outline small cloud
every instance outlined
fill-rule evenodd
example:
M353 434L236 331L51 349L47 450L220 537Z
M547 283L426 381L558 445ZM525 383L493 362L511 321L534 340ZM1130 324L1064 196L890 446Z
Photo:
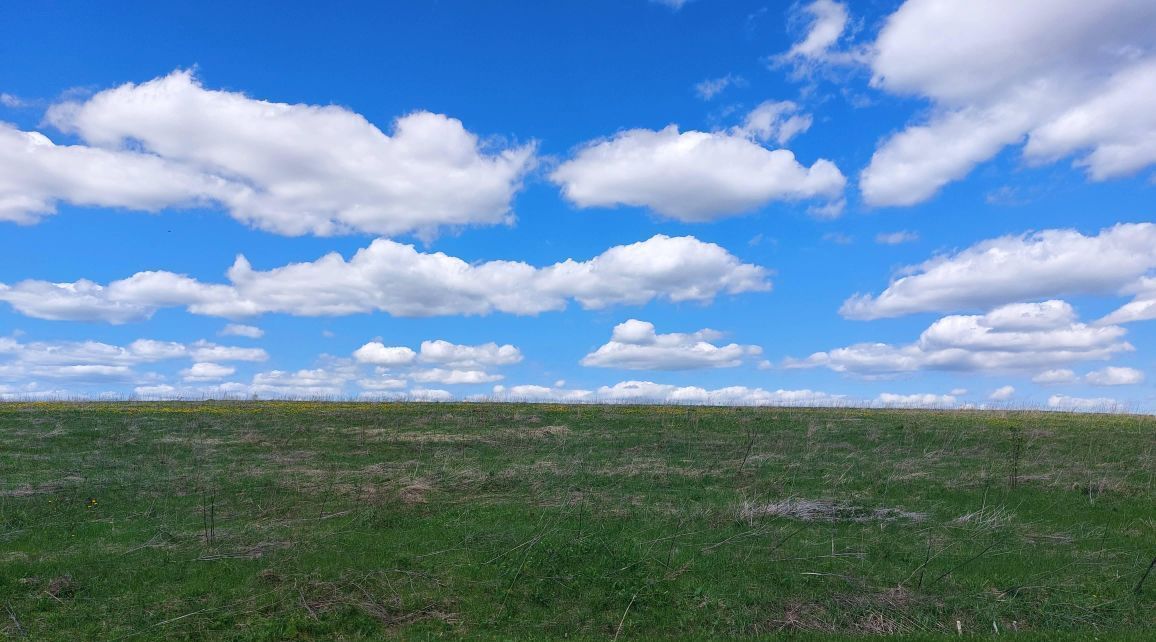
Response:
M1084 378L1086 383L1096 386L1107 386L1130 385L1138 384L1143 382L1145 378L1144 373L1137 369L1126 367L1114 367L1111 366L1087 373Z
M716 96L731 87L745 87L748 83L743 77L733 74L728 74L721 77L704 80L695 85L695 93L702 99L707 101L711 100Z
M888 233L880 233L876 235L875 239L877 243L887 245L895 245L918 241L920 237L918 233L904 230Z
M989 395L988 399L994 401L1006 401L1010 399L1015 395L1016 389L1010 385L1005 385L995 390Z
M845 198L838 198L837 200L833 200L823 204L808 206L807 213L812 216L821 219L834 219L840 217L845 207L846 203Z
M222 336L237 336L255 339L261 338L265 332L260 328L252 325L236 324L228 324L218 333Z
M1003 206L1010 207L1021 206L1030 203L1034 198L1033 194L1021 188L1006 185L990 191L986 194L984 199L987 204L995 206Z
M773 141L783 147L795 136L808 130L813 122L812 116L801 112L799 106L791 101L772 101L768 100L760 104L748 113L742 125L732 129L735 134L763 142Z
M956 405L957 399L952 395L944 395L928 393L906 394L885 393L880 394L875 400L876 403L886 406L913 407L943 407Z
M1047 407L1059 410L1082 411L1113 412L1121 409L1121 405L1117 400L1110 398L1085 398L1062 395L1054 395L1048 398Z
M713 343L721 338L721 333L710 329L703 329L693 333L680 333L658 334L653 323L630 319L614 327L610 341L584 357L580 362L583 366L637 370L687 370L737 367L750 357L761 355L762 350L759 346L735 344L717 345Z
M199 362L193 364L190 368L184 369L180 373L184 381L189 382L197 382L216 381L235 374L235 368L228 366L224 366L209 362Z
M650 0L653 4L657 4L665 6L675 11L677 11L693 0Z
M853 237L837 232L831 232L823 235L822 240L831 243L842 245L847 245L852 244L854 240Z
M1078 378L1073 371L1069 369L1050 369L1040 373L1032 378L1033 383L1046 384L1074 383Z

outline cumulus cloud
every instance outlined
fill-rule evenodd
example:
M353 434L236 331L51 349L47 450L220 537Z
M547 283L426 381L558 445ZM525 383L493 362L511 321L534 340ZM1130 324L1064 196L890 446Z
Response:
M318 368L293 371L274 370L253 375L252 383L247 386L235 385L227 389L249 395L265 397L313 398L328 397L342 397L345 393L345 385L350 379L349 373Z
M805 22L807 26L804 37L793 44L788 51L773 58L773 62L778 65L793 65L796 75L805 75L824 65L836 65L852 63L860 60L861 56L858 52L839 50L836 46L847 30L850 20L850 16L846 4L832 0L814 0L793 11L791 18L793 22Z
M1144 277L1135 284L1122 289L1126 293L1135 294L1133 300L1106 316L1101 322L1106 323L1123 323L1156 319L1156 278Z
M1073 383L1079 379L1073 370L1064 368L1052 369L1046 370L1032 377L1032 382L1043 384L1058 384Z
M237 336L255 339L260 338L264 336L264 330L256 326L240 324L231 324L226 325L219 333L223 336Z
M685 370L735 367L741 365L745 357L762 354L759 346L731 343L720 347L710 342L720 339L722 334L706 328L693 333L656 334L653 323L631 319L616 326L613 330L611 340L583 358L580 364L590 367L617 368L636 370Z
M509 344L502 345L492 342L476 345L462 345L440 340L422 341L419 352L405 346L386 346L380 341L368 342L353 353L354 362L378 366L381 374L390 373L397 379L385 379L388 383L395 380L404 384L406 377L420 383L436 383L450 385L489 383L503 379L503 375L489 372L488 369L515 364L523 360L523 355L517 347ZM392 383L381 384L378 380L369 380L369 389L396 388Z
M201 340L191 345L190 355L195 359L201 361L236 361L261 362L268 360L268 355L265 349L233 346L224 346Z
M514 261L469 262L440 253L419 253L413 246L379 238L347 260L335 252L312 262L294 264L258 272L241 256L228 271L229 284L211 284L168 272L143 272L103 286L84 279L70 284L30 280L10 285L0 284L0 298L25 315L43 319L104 321L119 323L147 318L161 307L184 307L194 314L235 317L277 312L303 316L336 316L383 311L395 316L479 315L494 312L528 315L564 309L571 298L588 310L620 305L639 305L654 300L709 302L718 295L770 290L767 269L742 262L720 246L690 237L655 236L645 241L614 247L587 261L568 260L541 268Z
M938 256L918 265L906 267L879 295L855 295L842 305L840 312L845 318L874 319L930 311L947 311L981 308L1033 298L1089 294L1117 294L1136 284L1149 271L1156 267L1156 225L1148 223L1114 225L1091 237L1069 229L1053 229L1016 236L1006 236L984 241L951 255ZM1103 321L1112 323L1143 318L1134 307L1129 313L1117 312Z
M1047 402L1048 407L1057 410L1096 412L1117 412L1123 409L1123 405L1115 399L1102 397L1092 398L1086 398L1063 395L1051 395Z
M392 367L412 364L417 355L415 351L405 346L385 346L382 342L374 341L366 344L357 349L353 354L354 359L360 363Z
M185 391L169 384L157 384L153 385L136 386L134 389L134 394L140 397L148 398L169 399L180 398Z
M81 137L83 145L56 145L40 132L24 132L0 125L0 219L29 223L54 211L57 203L154 211L165 208L210 205L223 207L236 219L264 230L291 235L360 232L389 235L413 232L428 234L439 227L508 222L511 200L534 161L534 146L491 148L452 117L419 111L397 119L388 135L360 115L342 107L276 103L254 99L240 93L207 89L187 70L139 84L130 83L95 94L86 100L60 103L50 108L45 119L57 129Z
M705 405L791 405L808 406L845 405L848 401L844 396L809 390L770 390L737 386L709 389L693 386L679 386L643 381L625 381L591 390L525 385L508 387L494 386L494 397L513 400L615 403L665 403Z
M436 402L445 402L452 401L454 397L453 393L442 389L414 388L409 390L406 399L413 401Z
M1107 386L1130 385L1142 383L1146 377L1143 372L1134 368L1110 366L1087 373L1084 377L1084 381L1092 385L1099 386Z
M889 393L883 392L874 400L877 404L888 406L911 407L928 407L933 408L954 406L957 402L956 396L928 393L904 394Z
M1014 386L1006 385L993 390L988 397L989 400L996 401L1007 401L1014 397L1016 390Z
M731 130L735 133L763 142L773 141L781 146L786 144L795 136L808 130L812 124L812 116L801 112L798 105L791 101L765 101L748 113L742 125Z
M880 343L862 343L825 352L818 352L803 360L787 360L787 367L826 367L834 371L865 375L881 375L929 370L950 371L1006 371L1056 367L1076 362L1108 359L1117 354L1133 350L1133 346L1123 339L1126 329L1110 325L1089 325L1078 321L1074 310L1067 302L1052 300L1038 303L1012 304L995 309L984 315L955 315L941 318L926 329L914 343L903 345Z
M883 140L859 181L866 202L875 205L910 205L926 200L946 184L959 179L1006 147L1023 143L1023 155L1029 163L1046 163L1072 156L1094 181L1129 175L1156 162L1156 5L1128 0L1033 0L1011 3L996 0L908 0L888 18L870 50L872 85L895 94L925 97L933 105L929 118ZM942 34L951 34L947 46Z
M199 362L193 364L190 368L180 371L183 381L192 382L218 381L235 374L235 367L225 366L208 362Z
M505 377L500 374L489 373L481 370L470 370L435 368L412 371L409 375L413 381L421 383L437 383L451 385L488 383L501 380Z
M158 378L157 373L137 371L139 366L180 359L191 359L198 362L207 361L206 356L215 357L219 360L262 360L268 356L263 351L245 352L252 349L238 349L200 341L192 344L144 339L134 341L125 347L94 341L41 341L25 342L9 337L0 337L0 380L27 383L35 379L71 380L78 383L105 381L147 382ZM197 363L181 373L187 376L206 377L215 369L228 369L230 374L234 370L211 363Z
M6 123L0 123L0 220L30 225L55 211L57 202L62 201L81 206L124 208L152 212L171 207L190 207L224 197L229 184L224 179L200 173L153 155L75 145L57 145L42 133L22 131Z
M510 344L500 345L493 342L477 345L461 345L442 340L422 341L419 358L424 363L431 363L460 368L482 368L515 364L523 360L523 356L518 348Z
M765 148L742 132L680 132L677 126L671 125L661 130L634 129L622 132L609 139L592 142L580 148L573 158L561 164L550 176L561 187L565 197L579 207L611 207L623 205L645 207L665 216L686 222L700 222L752 211L773 201L811 199L840 200L846 179L833 162L820 158L810 168L800 164L790 150ZM751 132L779 138L784 132L797 133L802 124L796 120L793 125L774 120L765 123L768 129Z

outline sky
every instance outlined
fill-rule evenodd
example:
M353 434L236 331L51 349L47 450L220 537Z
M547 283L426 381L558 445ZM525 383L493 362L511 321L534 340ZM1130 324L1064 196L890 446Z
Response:
M890 1L618 0L348 3L339 12L318 3L101 3L62 1L0 5L0 399L179 398L486 399L738 404L893 405L1154 411L1156 371L1156 4L1143 0L922 0Z

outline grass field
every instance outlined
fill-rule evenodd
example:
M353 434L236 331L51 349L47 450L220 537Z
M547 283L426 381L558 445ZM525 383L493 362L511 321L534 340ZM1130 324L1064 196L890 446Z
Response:
M1013 636L1023 639L1151 639L1156 636L1156 571L1136 590L1156 553L1156 420L1152 417L956 411L483 404L234 403L0 404L0 635L33 640L132 639L356 640L401 637L692 639L795 633L803 637L903 634L914 637Z

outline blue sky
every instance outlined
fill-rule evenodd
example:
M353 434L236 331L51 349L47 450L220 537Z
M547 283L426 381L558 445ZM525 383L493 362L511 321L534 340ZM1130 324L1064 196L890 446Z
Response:
M0 396L267 397L621 399L732 403L1012 404L1063 409L1156 409L1151 373L1156 342L1156 227L1151 226L1156 148L1156 7L1140 2L910 0L862 3L618 0L538 3L490 2L370 3L338 12L307 3L158 5L68 2L5 5L0 11L0 354Z

